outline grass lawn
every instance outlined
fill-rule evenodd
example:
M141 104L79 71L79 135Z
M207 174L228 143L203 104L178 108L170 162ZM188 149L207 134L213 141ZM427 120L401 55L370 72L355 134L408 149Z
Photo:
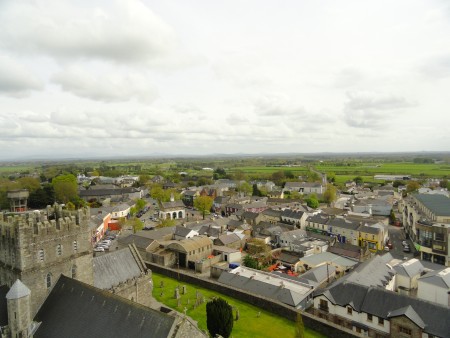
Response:
M262 338L283 337L294 337L295 329L295 323L286 319L236 299L205 289L189 284L178 281L153 272L153 284L154 282L153 296L160 302L171 308L175 309L180 312L183 312L185 307L187 308L187 314L197 321L200 328L207 331L206 320L206 303L208 299L219 296L227 301L233 307L239 309L240 316L238 321L235 320L231 337L258 337ZM194 309L196 294L197 289L205 299L206 302ZM177 300L174 299L174 291L177 285L180 285L181 306L177 308ZM324 337L324 336L305 327L305 337ZM182 284L187 286L187 293L183 296L181 289ZM164 282L164 288L159 287L162 279Z

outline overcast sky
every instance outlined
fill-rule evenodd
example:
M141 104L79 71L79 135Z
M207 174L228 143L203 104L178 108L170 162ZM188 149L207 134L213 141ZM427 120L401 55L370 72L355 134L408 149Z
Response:
M446 0L301 1L227 0L220 1L152 0L135 1L53 0L14 1L0 0L0 159L49 157L118 156L130 155L295 152L450 151L450 2Z

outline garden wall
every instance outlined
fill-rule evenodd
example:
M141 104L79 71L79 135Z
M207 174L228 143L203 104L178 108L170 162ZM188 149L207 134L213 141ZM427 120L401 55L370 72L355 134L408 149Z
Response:
M210 279L184 272L184 271L161 266L146 262L147 267L154 272L188 283L196 285L246 302L250 304L286 318L292 321L296 321L298 310L282 303L270 299L222 284ZM318 318L307 312L301 312L304 325L309 328L318 332L328 337L338 338L351 337L358 337L358 334L342 327Z

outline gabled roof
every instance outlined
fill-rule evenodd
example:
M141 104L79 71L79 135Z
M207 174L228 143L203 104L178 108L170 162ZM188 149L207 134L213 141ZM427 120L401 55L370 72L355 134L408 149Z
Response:
M187 228L186 228L182 226L176 226L175 229L174 235L182 237L185 237L190 234L194 230Z
M396 265L393 267L397 274L411 278L415 276L420 275L425 269L421 262L417 259L414 258L400 264Z
M393 311L389 313L387 317L391 318L404 315L407 317L422 329L425 328L426 325L414 309L409 305L408 305L404 307Z
M139 277L141 274L146 272L147 270L141 258L136 258L136 255L139 255L134 248L129 247L120 250L114 251L106 255L97 256L93 258L94 274L94 286L100 289L108 289L128 280Z
M130 234L129 236L125 237L119 237L118 242L122 245L126 245L133 244L139 249L144 250L156 240L152 239L136 235L137 234Z
M106 337L144 337L165 338L171 336L176 318L118 296L65 276L61 275L36 315L34 320L41 323L33 337L38 338L81 337L85 338Z
M175 201L163 202L162 201L161 205L163 209L184 209L185 207L184 203L180 200Z
M282 211L281 210L277 210L271 209L270 208L263 211L262 214L267 216L281 218Z
M326 224L330 221L330 217L326 215L318 214L311 216L307 218L307 221L310 222L321 224Z
M447 337L450 330L450 321L442 319L445 318L450 318L450 308L434 303L400 294L378 287L370 287L354 283L347 280L345 276L327 288L316 292L315 296L323 295L333 303L342 306L352 305L359 312L364 312L386 319L399 315L405 315L419 326L424 324L424 332L441 337ZM407 309L409 305L412 309Z
M299 260L303 255L298 254L293 252L283 251L282 251L279 257L279 259L282 263L283 262L290 264L294 264L298 262L299 262Z
M353 230L357 230L359 226L359 224L358 223L349 221L342 218L336 218L338 217L335 218L330 220L330 221L328 224L329 226L347 229Z
M301 278L312 281L319 284L326 280L328 277L333 276L335 275L336 269L333 265L322 265L309 270L300 276Z
M450 267L440 271L431 271L427 273L418 279L418 281L431 284L442 288L449 289L450 289Z
M234 243L241 240L240 239L239 236L234 233L230 234L227 234L219 236L216 241L219 242L220 242L224 245Z
M296 219L301 219L301 218L304 214L304 212L302 211L293 210L289 209L284 209L281 214L281 217Z
M450 198L443 195L437 194L415 194L414 197L419 201L427 208L437 216L450 216Z
M388 254L384 256L375 256L371 259L366 261L358 266L355 270L348 275L347 281L356 283L360 285L371 286L377 286L384 287L394 278L395 272L386 262L393 259L392 255Z

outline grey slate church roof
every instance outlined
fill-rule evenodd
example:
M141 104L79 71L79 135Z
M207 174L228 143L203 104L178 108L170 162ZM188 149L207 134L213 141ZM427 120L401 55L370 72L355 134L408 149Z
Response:
M174 326L175 318L113 294L61 275L57 282L36 315L34 320L41 323L34 336L36 338L58 338L62 337L81 338L115 337L119 338L128 337L138 338L143 337L161 338L169 337Z
M147 270L141 262L136 261L129 247L120 250L111 252L107 255L98 256L93 258L94 274L94 286L101 289L108 289L121 283L139 276Z

